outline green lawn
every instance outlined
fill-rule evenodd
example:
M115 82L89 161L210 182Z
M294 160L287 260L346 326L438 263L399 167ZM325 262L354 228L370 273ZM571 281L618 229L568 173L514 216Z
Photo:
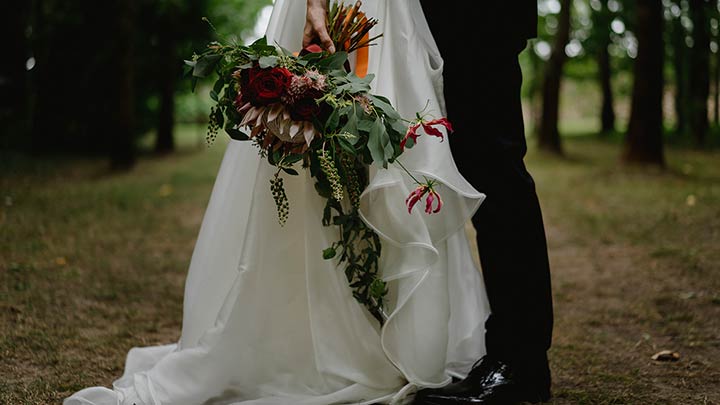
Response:
M566 140L567 160L531 152L527 163L536 179L546 221L553 271L556 312L555 344L550 354L555 379L554 404L703 404L720 403L720 239L720 153L677 149L669 150L667 171L621 166L618 145L575 136ZM222 142L209 149L198 144L203 135L198 128L183 128L180 153L163 158L144 157L130 174L107 174L105 162L90 160L40 160L5 153L0 158L0 404L54 404L69 393L90 385L108 385L122 373L124 357L130 347L174 342L180 335L184 279L199 226L224 149ZM649 358L664 348L681 354L679 362L659 363Z

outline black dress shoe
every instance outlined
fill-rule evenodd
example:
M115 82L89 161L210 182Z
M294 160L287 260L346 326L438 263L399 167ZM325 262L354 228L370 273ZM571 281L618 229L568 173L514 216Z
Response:
M412 405L458 405L462 404L499 405L508 405L526 402L532 403L547 402L550 398L549 388L537 388L529 383L520 381L509 365L499 360L486 356L477 363L466 379L441 388L433 389L425 389L418 392Z

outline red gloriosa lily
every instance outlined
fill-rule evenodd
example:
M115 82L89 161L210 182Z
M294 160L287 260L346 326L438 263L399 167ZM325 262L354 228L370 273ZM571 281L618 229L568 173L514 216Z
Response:
M432 180L424 184L421 184L414 190L410 193L405 202L408 209L408 213L412 213L412 210L417 203L427 194L425 209L426 214L438 213L441 210L443 203L439 194L434 190Z
M453 128L451 124L445 117L439 119L435 119L430 121L425 121L421 118L418 119L415 124L409 126L407 133L400 143L401 150L404 150L406 144L409 139L412 139L415 144L419 135L418 130L421 126L423 130L427 135L429 135L438 137L444 140L444 135L436 126L444 126L449 133L453 132Z

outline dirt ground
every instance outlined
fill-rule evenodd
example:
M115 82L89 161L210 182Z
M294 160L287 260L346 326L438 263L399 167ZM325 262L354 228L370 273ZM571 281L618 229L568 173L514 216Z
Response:
M580 139L566 141L568 158L560 159L531 152L527 163L535 178L544 212L552 267L556 319L553 346L550 353L554 382L552 404L720 404L720 153L685 150L668 150L668 169L664 171L618 165L619 144ZM108 385L122 373L125 354L131 347L174 342L180 335L184 278L197 233L222 153L219 146L208 152L182 153L166 159L144 159L132 174L107 176L100 162L53 161L40 163L20 156L2 160L0 182L0 389L0 404L51 404L88 385ZM650 357L663 349L679 353L679 361L657 362Z

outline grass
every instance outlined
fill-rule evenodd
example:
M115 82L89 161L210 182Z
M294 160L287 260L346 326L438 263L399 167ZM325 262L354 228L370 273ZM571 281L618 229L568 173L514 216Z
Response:
M553 273L556 315L555 341L550 354L554 377L554 404L720 404L720 269L720 169L718 152L701 152L680 148L669 150L667 171L619 165L619 144L575 136L565 141L568 158L560 159L531 151L527 163L537 182L546 222ZM184 279L199 226L222 155L222 144L207 150L198 147L199 131L190 127L180 136L182 152L160 159L144 157L131 173L109 175L104 162L91 160L38 160L16 155L3 155L0 161L0 327L0 404L54 404L69 394L90 385L108 385L122 373L125 354L131 347L174 342L180 335ZM678 351L682 359L669 363L654 362L649 357L663 349Z
M562 160L535 153L527 162L535 176L545 216L553 271L556 317L555 342L551 354L557 404L687 404L720 403L720 368L715 359L720 358L720 264L720 176L719 153L677 149L668 150L668 170L619 165L619 145L580 137L565 143L568 158ZM672 363L653 362L649 357L663 349L679 352L682 360Z

